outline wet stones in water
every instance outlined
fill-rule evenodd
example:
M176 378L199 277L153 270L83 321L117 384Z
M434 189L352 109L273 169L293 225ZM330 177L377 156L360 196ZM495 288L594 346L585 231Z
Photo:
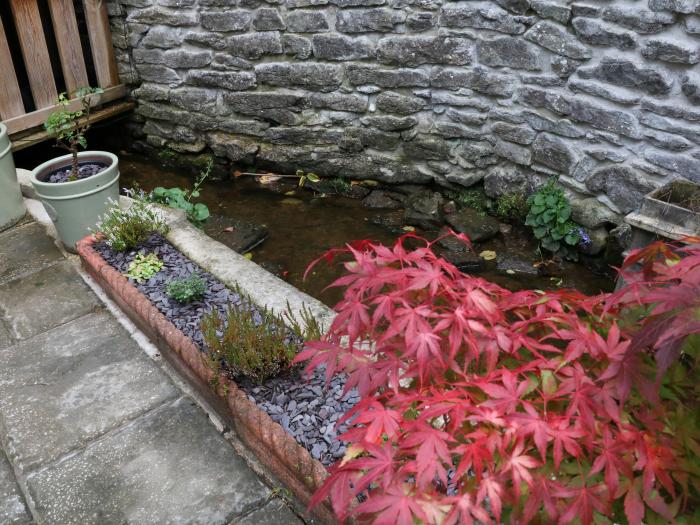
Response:
M107 166L101 163L85 163L79 165L79 170L77 180L85 179L97 174L104 170ZM70 177L72 172L72 168L70 165L69 167L60 169L49 174L46 182L53 183L59 183L70 182Z
M479 271L483 267L484 263L483 259L477 254L470 250L468 245L459 239L453 236L448 236L437 242L442 249L441 256L456 267L461 271L467 273L474 273ZM441 236L448 233L448 229L444 228L440 231Z
M362 206L367 208L390 209L398 209L402 207L402 202L403 196L398 194L381 190L375 190L362 200Z
M443 219L441 210L444 202L443 196L439 193L427 190L413 194L406 199L406 208L404 214L404 223L410 225L419 227L428 230L437 230L443 223Z
M238 253L246 253L258 246L268 237L268 229L263 226L219 215L213 215L208 219L203 228L205 233Z
M497 271L511 275L516 274L534 276L538 275L540 273L537 267L534 266L532 260L522 256L512 254L499 257L497 264Z
M370 219L371 223L386 229L389 233L396 234L406 233L402 230L404 213L401 211L395 211L375 216Z
M479 242L487 240L497 235L500 230L499 221L492 217L478 211L472 208L464 208L464 209L448 215L445 218L455 231L466 234L473 242Z

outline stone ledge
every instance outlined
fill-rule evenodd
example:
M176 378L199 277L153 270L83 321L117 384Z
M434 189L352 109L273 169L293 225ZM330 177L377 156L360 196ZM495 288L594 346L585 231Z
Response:
M77 250L84 268L119 306L156 345L167 359L176 361L189 372L186 376L199 392L203 394L223 419L231 424L246 445L254 452L258 459L289 487L296 497L306 504L327 476L327 472L321 463L313 459L307 450L300 445L278 424L273 422L269 416L254 404L234 382L226 378L217 378L202 353L191 340L167 320L163 314L122 275L104 261L92 246L97 239L93 236L89 236L77 243ZM228 249L209 245L203 233L190 231L183 239L199 239L202 245L195 244L189 248L217 248L219 257L225 254L224 250L248 263L253 264ZM314 513L325 525L336 523L332 510L327 502L315 508ZM175 224L174 231L179 229L190 225Z

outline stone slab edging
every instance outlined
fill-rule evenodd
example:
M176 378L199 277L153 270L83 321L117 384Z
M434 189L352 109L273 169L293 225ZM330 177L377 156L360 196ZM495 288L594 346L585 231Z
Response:
M189 259L214 276L231 289L237 287L248 296L258 307L265 307L278 314L288 310L301 322L301 311L305 308L311 312L323 330L327 330L336 314L324 304L269 272L254 262L244 257L223 244L210 237L187 221L184 211L154 204L150 204L164 219L171 229L165 238ZM134 200L127 197L120 197L120 206L127 209Z
M234 428L240 438L254 453L258 459L304 503L308 503L311 497L327 476L327 471L321 463L311 457L310 453L244 394L235 382L225 377L218 377L209 365L206 357L191 339L174 326L128 279L107 263L92 245L98 240L92 234L78 242L76 247L84 268L127 315L152 341L169 361L178 361L186 376L207 399L219 415ZM314 513L323 523L328 525L338 523L327 501L314 509Z

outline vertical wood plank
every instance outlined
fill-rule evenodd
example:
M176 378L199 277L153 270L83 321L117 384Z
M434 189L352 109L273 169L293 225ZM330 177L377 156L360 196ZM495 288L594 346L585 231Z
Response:
M63 74L67 90L71 96L78 88L87 87L89 83L82 49L73 0L49 0L49 5L58 47Z
M4 120L24 114L24 107L7 39L2 22L0 19L0 120Z
M53 105L57 97L57 91L55 83L48 49L43 30L40 14L36 0L11 0L11 6L29 79L31 90L37 109Z
M102 0L83 0L91 47L92 54L99 85L100 87L105 88L114 86L119 83L118 74L114 52L112 45L111 32L105 4Z

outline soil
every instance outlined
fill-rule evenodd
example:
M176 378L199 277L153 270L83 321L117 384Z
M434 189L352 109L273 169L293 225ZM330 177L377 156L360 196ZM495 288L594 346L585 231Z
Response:
M354 390L343 396L345 377L337 374L326 386L324 371L319 369L309 378L303 377L299 368L292 368L287 374L272 379L261 385L239 377L232 377L253 401L309 451L314 458L327 466L342 458L347 446L337 438L346 428L337 421L359 401L359 396ZM239 294L229 289L212 275L202 270L159 235L154 235L135 250L124 252L114 252L104 243L95 243L94 248L111 266L121 273L125 273L130 263L138 253L155 253L163 263L162 269L148 281L140 283L130 279L131 283L144 295L167 317L169 321L189 337L204 351L205 346L200 327L202 318L215 309L222 314L230 307L249 307ZM187 277L193 272L197 272L206 282L206 291L202 299L184 304L168 297L165 291L166 284L174 279Z
M88 178L97 174L103 171L107 168L107 165L102 163L96 163L92 162L90 163L81 163L79 166L79 172L76 180L80 180ZM72 171L72 166L67 168L61 168L50 173L46 179L46 182L53 183L58 183L71 182L70 178Z

